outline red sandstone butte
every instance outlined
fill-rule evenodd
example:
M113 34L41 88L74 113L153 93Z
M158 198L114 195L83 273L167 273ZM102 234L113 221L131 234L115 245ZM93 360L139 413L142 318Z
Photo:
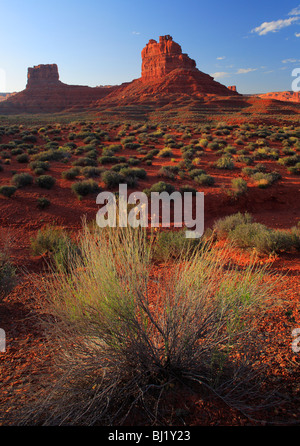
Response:
M228 96L238 94L223 85L215 81L212 77L196 68L196 62L183 52L180 45L174 41L170 35L159 36L159 43L151 39L142 51L142 73L141 82L147 85L164 83L166 92L174 93L176 92L186 94L214 94L222 96ZM162 86L158 89L163 92Z
M62 86L63 84L59 81L59 77L58 68L56 64L49 64L47 65L39 65L32 68L28 68L27 83L26 89L33 88L46 88L56 86Z
M175 69L196 69L196 62L190 58L187 54L183 54L179 44L174 42L172 37L168 35L159 37L159 43L152 39L149 42L142 51L142 75L141 80L145 83L157 80L165 76Z
M109 93L113 88L107 87L96 87L94 88L86 86L68 85L59 80L59 74L57 64L47 64L45 65L38 65L28 69L27 82L26 89L9 98L1 103L0 108L1 113L11 114L26 113L51 113L74 109L80 111L88 109L94 101L101 99Z
M159 42L153 39L151 39L142 51L141 55L142 59L142 77L127 84L123 84L106 97L102 103L108 104L109 100L114 104L129 105L135 103L152 103L157 102L162 104L170 101L171 99L177 101L184 97L189 98L202 99L208 95L232 97L242 97L238 93L215 81L213 77L200 71L196 66L196 62L183 52L180 45L169 35L159 37ZM101 101L98 101L98 105L101 106Z

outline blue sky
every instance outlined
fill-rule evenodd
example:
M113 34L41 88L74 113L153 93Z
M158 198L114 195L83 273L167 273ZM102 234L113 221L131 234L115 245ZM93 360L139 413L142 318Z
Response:
M5 91L19 91L25 88L28 67L40 64L58 63L60 78L64 83L94 86L128 82L141 76L141 51L151 37L157 40L160 35L170 34L188 55L195 60L200 70L213 75L220 82L226 85L236 85L240 93L255 93L290 90L293 78L291 74L294 68L300 67L300 0L227 0L100 0L0 0L0 86L4 87L3 76L6 78Z

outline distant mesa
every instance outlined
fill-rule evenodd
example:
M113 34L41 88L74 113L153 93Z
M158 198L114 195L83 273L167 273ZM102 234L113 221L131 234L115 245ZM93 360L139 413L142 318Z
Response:
M8 98L17 93L0 93L0 102L7 100Z
M281 101L290 102L296 102L300 103L300 92L286 91L282 91L284 92L273 92L262 94L254 95L257 97L259 97L263 99L273 99Z
M228 89L234 92L237 92L237 87L235 86L228 86Z

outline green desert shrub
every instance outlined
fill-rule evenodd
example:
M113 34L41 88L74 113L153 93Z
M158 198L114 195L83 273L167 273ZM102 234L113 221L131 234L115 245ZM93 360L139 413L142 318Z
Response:
M100 168L91 166L87 166L82 168L80 173L86 178L99 177L103 171L104 168Z
M193 180L196 177L200 176L207 173L206 172L206 171L202 169L193 169L189 171L189 175Z
M201 185L212 186L215 184L215 179L211 176L207 174L201 174L201 175L194 177L194 181Z
M158 174L158 176L171 179L175 179L176 175L178 174L179 170L178 166L163 166L159 169Z
M246 156L242 155L238 157L237 160L242 163L246 164L247 166L252 165L254 164L254 160L250 156Z
M48 254L56 268L66 271L71 263L75 254L79 252L76 245L65 230L51 225L46 225L45 227L39 230L35 236L30 238L30 244L33 255L39 255Z
M218 220L214 226L214 230L219 238L227 237L235 245L240 248L249 248L254 249L260 254L271 254L291 251L300 247L300 227L293 227L290 231L284 230L276 230L268 227L260 223L254 222L252 216L247 213L246 214L238 213Z
M207 146L208 149L214 150L218 150L220 146L219 145L217 142L210 142Z
M98 158L98 162L103 165L106 164L110 164L119 163L120 161L120 157L114 156L102 156Z
M138 143L130 142L124 144L124 149L127 150L136 150L140 148L142 146Z
M0 195L11 198L10 197L16 192L17 188L18 187L7 185L3 185L1 186L0 187Z
M275 149L273 149L269 147L260 147L262 148L258 148L253 154L256 159L271 159L278 160L279 156L279 151Z
M145 179L147 175L147 173L144 169L140 168L136 168L124 167L126 168L122 168L119 172L121 176L122 175L125 177L131 176L137 179Z
M11 150L11 155L15 156L19 155L24 154L23 148L22 150L20 147L16 148Z
M129 159L128 157L127 163L132 166L136 166L140 164L141 163L141 159L136 158L132 157L130 157ZM125 162L126 161L126 157L125 159L121 162Z
M78 167L74 167L72 168L71 168L66 171L62 172L62 178L64 179L71 180L76 178L80 173L80 168Z
M51 203L50 200L49 200L45 197L39 197L37 200L37 207L40 209L45 209L49 207Z
M248 188L247 182L244 179L240 178L235 178L231 180L231 189L229 193L234 197L239 197L243 195L247 192Z
M47 161L32 161L29 165L30 169L34 171L34 172L38 169L42 169L44 171L48 171L50 168L50 163Z
M228 156L222 156L222 157L218 159L214 165L216 168L221 169L226 169L230 170L234 169L235 164L232 158Z
M93 166L97 166L97 162L93 159L88 157L80 157L72 163L73 166L78 167Z
M99 191L99 188L98 183L91 179L80 181L79 181L72 184L71 188L72 190L79 199L83 198L82 197L92 193L95 193Z
M144 190L145 195L149 195L153 192L157 192L159 193L166 192L170 194L171 194L175 191L175 187L172 185L171 184L161 181L159 182L154 184L149 188Z
M149 150L151 151L149 152L143 157L143 161L151 160L159 153L159 149L151 149L153 150Z
M252 223L253 219L251 215L252 214L247 213L247 212L243 214L239 211L238 213L221 218L216 221L213 228L219 238L227 237L228 234L235 229L239 225Z
M158 156L161 157L172 157L173 155L173 153L171 149L166 147L166 148L163 149L159 151Z
M257 186L260 188L265 188L270 187L270 186L281 178L280 174L276 172L269 173L257 172L258 173L254 173L251 177L252 180L256 182Z
M192 193L194 196L197 192L197 189L196 189L191 186L187 185L183 185L179 188L179 192L182 194L187 193Z
M0 155L2 159L6 159L11 158L11 153L9 151L5 150L4 150L2 151L1 151Z
M24 187L33 183L33 176L27 173L19 173L21 174L17 174L13 175L12 180L13 185L14 185L18 188Z
M229 239L240 248L254 248L259 254L271 254L283 252L288 252L292 250L298 242L294 240L291 233L287 231L271 229L259 223L252 223L248 224L243 224L236 227L229 235Z
M298 163L294 166L289 167L288 170L289 173L295 175L300 175L300 162Z
M111 170L107 170L101 174L101 179L104 183L107 188L110 189L111 189L118 186L120 184L122 184L122 180L125 178L118 172L116 172Z
M36 179L35 181L38 186L45 189L50 189L55 185L56 181L57 180L53 177L49 175L42 175L37 178Z
M127 168L129 167L128 163L118 163L120 164L116 164L110 168L111 171L120 172L121 169Z
M33 155L33 160L38 161L67 161L71 156L70 152L62 148L50 148L49 150L41 152L35 155Z
M300 155L292 155L294 156L289 156L284 158L280 158L278 159L278 163L285 166L293 166L300 162Z
M191 256L194 250L201 245L201 239L194 239L186 238L186 230L181 230L179 231L160 231L157 236L154 246L152 259L157 262L164 262L168 261L173 258Z
M29 156L26 154L25 153L18 155L16 158L17 162L22 163L28 163L29 161Z

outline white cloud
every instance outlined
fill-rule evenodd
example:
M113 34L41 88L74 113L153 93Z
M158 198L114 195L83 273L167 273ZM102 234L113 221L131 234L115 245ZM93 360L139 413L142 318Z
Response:
M295 35L298 39L300 37L300 33L295 33Z
M258 69L254 68L250 68L244 69L245 68L240 68L237 72L236 74L246 74L250 72L256 71Z
M216 79L217 78L223 78L228 76L230 74L226 72L214 72L216 73L212 73L211 76Z
M225 58L225 56L221 56L223 57L217 57L217 60L224 60Z
M291 17L287 19L281 19L276 21L266 22L263 23L259 26L251 30L252 33L256 33L261 36L266 34L270 32L276 32L283 28L287 27L291 25L300 19L300 17Z
M142 33L135 31L133 31L132 34L136 35L140 35Z
M300 61L300 60L294 59L290 58L292 59L288 59L282 60L282 63L286 64L287 63L296 63Z
M292 16L300 15L300 4L299 6L295 8L287 15Z

